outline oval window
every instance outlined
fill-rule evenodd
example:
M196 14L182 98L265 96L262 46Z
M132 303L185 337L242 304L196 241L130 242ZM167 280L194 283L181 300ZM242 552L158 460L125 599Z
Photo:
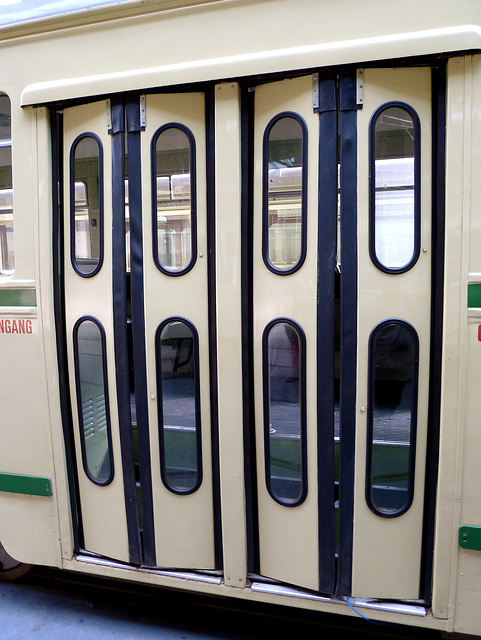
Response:
M78 137L73 143L70 154L70 207L71 229L71 259L74 269L83 277L93 276L100 270L103 258L103 153L100 139L94 133L86 133Z
M378 515L385 517L394 517L406 512L412 503L414 488L414 472L417 414L419 345L417 333L411 325L400 320L388 320L375 327L370 337L369 352L369 393L366 498L371 510Z
M198 369L198 338L196 328L184 319L172 318L162 324L157 331L156 338L158 409L160 436L161 473L164 484L172 493L190 494L199 488L202 479L200 406L200 395Z
M263 176L263 258L266 265L273 272L282 275L293 273L301 267L304 261L306 252L307 172L307 128L305 122L299 115L292 113L282 113L271 120L266 128L264 135Z
M269 324L264 331L263 342L264 412L264 425L266 484L271 497L283 506L297 506L305 500L307 493L305 370L305 338L302 329L293 321L279 319Z
M401 103L388 103L374 113L370 126L371 148L370 153L370 254L375 265L383 271L394 273L405 272L415 264L419 256L420 246L420 125L418 116L412 108Z
M83 462L85 471L90 480L97 484L106 485L112 481L114 468L113 464L106 366L105 335L103 328L95 318L81 318L74 327L74 352L76 371L76 387Z
M14 237L13 192L12 169L12 143L11 120L11 103L9 97L0 91L0 275L13 275L15 268Z
M152 142L152 154L153 178L152 191L153 213L153 247L155 263L160 270L169 275L181 275L190 270L195 262L196 252L196 208L195 141L192 132L181 124L170 124L162 127L156 132Z

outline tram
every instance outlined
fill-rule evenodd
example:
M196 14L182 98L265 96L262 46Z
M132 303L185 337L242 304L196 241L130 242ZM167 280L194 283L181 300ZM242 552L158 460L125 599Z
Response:
M448 2L317 0L74 0L63 5L45 0L0 1L0 578L7 580L36 565L211 595L370 619L457 634L481 636L481 503L479 496L481 341L481 146L481 7L478 0Z

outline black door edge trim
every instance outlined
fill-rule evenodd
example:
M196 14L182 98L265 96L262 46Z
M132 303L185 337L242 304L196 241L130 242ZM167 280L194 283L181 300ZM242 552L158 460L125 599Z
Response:
M112 273L114 341L118 412L126 513L130 561L134 564L142 564L142 556L136 491L131 418L127 322L127 289L125 235L125 130L125 105L123 97L115 96L111 102L112 130L110 131L112 142Z
M54 108L50 108L50 121L52 152L52 220L53 274L53 289L56 344L59 376L59 387L60 407L66 456L66 464L72 523L73 545L74 552L78 553L84 546L84 540L77 466L73 433L73 423L67 355L67 344L65 312L65 279L64 213L65 209L63 203L64 184L63 167L63 113Z
M426 603L431 603L432 593L433 557L435 529L436 492L438 477L442 367L444 280L445 229L445 177L446 155L446 61L439 63L432 71L432 107L433 111L432 186L432 277L431 300L431 343L427 454L425 480L425 495L420 596Z
M340 177L341 235L343 239L341 246L341 267L342 271L341 290L341 369L342 373L340 395L340 452L339 456L340 474L338 574L336 589L336 597L350 596L352 581L354 489L357 358L357 165L357 127L356 74L352 71L341 71L340 78Z
M318 497L319 529L319 592L330 595L334 593L336 576L335 545L335 452L334 435L335 381L335 293L337 233L338 183L338 147L337 74L320 74L319 87L319 174L318 201L318 248L317 331L317 389Z

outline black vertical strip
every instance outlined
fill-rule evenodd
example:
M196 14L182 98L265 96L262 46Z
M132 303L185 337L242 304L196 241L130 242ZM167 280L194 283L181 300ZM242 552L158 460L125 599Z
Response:
M340 453L339 458L340 472L339 517L338 578L336 593L338 597L350 595L352 580L352 555L354 499L354 469L355 451L357 348L357 125L356 102L356 76L355 71L341 73L340 78L340 188L341 264L341 370L340 397Z
M143 260L142 200L141 151L141 143L140 102L138 96L127 98L126 106L129 209L130 227L130 252L131 274L130 283L132 326L135 399L141 494L142 531L143 553L143 564L154 567L156 563L150 444L148 410L147 372L145 338L144 287Z
M241 91L241 191L242 195L241 208L241 249L242 271L241 289L242 337L242 364L244 464L246 505L247 536L248 572L259 573L258 503L257 498L255 428L253 383L254 379L252 355L253 335L253 155L254 133L254 108L255 92L244 86Z
M336 572L335 557L335 464L334 437L335 371L335 286L337 238L338 180L338 139L337 80L334 74L321 76L319 84L319 182L318 209L318 276L317 325L317 390L318 450L319 553L319 591L329 595L334 593Z
M445 215L446 113L446 65L433 69L432 81L433 85L433 100L432 199L433 212L432 219L432 277L431 300L431 347L428 425L428 452L425 482L424 528L423 532L422 565L420 595L427 603L431 602L435 521L436 491L438 476L441 388L444 283Z
M112 137L112 265L114 339L117 397L125 499L130 561L135 564L142 565L142 559L138 518L131 418L127 317L127 291L125 225L125 156L124 105L122 98L114 97L111 102L112 127L110 132Z
M212 452L213 501L214 505L215 565L218 570L223 568L221 504L219 453L218 387L217 368L216 284L215 221L215 113L214 87L210 87L205 94L206 136L206 178L208 265L208 294L210 373L210 391Z
M84 545L82 521L79 496L78 475L73 435L73 427L67 355L67 344L65 310L65 275L64 216L65 208L63 202L64 185L63 174L63 116L53 107L50 111L50 118L52 149L52 198L53 202L52 219L53 266L53 288L57 354L59 377L60 404L66 453L66 465L68 478L70 503L72 520L74 552L78 552Z

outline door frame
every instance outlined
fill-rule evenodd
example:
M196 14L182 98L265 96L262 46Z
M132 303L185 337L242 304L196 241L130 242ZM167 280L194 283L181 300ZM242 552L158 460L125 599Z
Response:
M144 532L141 540L135 476L133 465L134 451L130 421L130 400L126 300L131 295L135 301L137 330L134 335L133 348L136 394L140 400L137 416L147 415L147 396L145 362L143 286L143 260L153 256L143 256L142 239L142 215L131 217L131 239L136 249L132 252L130 295L128 290L125 263L125 234L113 233L112 286L118 297L114 307L114 322L117 399L119 406L119 422L122 458L122 472L125 476L125 500L128 528L130 563L137 565L155 566L152 488L150 461L149 429L139 430L139 451L142 492L141 510ZM52 174L53 210L52 215L53 289L61 408L71 509L74 553L79 555L85 547L75 445L73 436L74 426L67 353L65 306L65 271L64 218L67 208L63 198L65 180L63 166L63 109L101 101L97 97L58 105L50 105L50 115L53 165ZM207 167L207 234L208 238L207 265L207 289L209 322L211 421L207 427L211 432L213 471L212 496L214 507L214 549L216 570L221 570L223 565L220 502L219 443L217 408L217 372L215 243L214 142L214 103L213 86L203 86L198 89L189 88L184 90L173 89L156 93L180 93L197 90L205 95L205 124ZM125 219L124 160L127 151L129 178L129 206L141 208L140 138L143 127L140 118L140 92L115 94L110 97L110 134L112 142L112 185L112 216L121 229ZM151 217L143 223L151 225Z
M319 156L319 222L318 257L322 283L318 279L318 359L317 382L327 392L318 395L318 460L323 459L318 485L319 507L319 592L336 597L350 597L352 585L355 439L356 410L357 324L357 282L357 112L363 105L357 101L357 68L319 70L319 101L316 110L320 113ZM439 447L443 322L445 183L446 65L442 60L425 65L432 69L432 184L431 333L427 455L424 488L424 508L419 598L427 603L431 602L436 494ZM242 248L243 266L242 301L243 317L248 319L243 328L243 372L245 465L247 508L248 571L259 575L259 540L258 535L255 430L253 415L253 271L252 267L253 207L253 119L256 82L246 81L241 84L242 194ZM334 510L324 506L334 503L334 471L336 463L334 448L334 327L335 253L337 237L336 218L332 213L338 206L338 161L340 161L341 234L343 238L341 260L343 275L341 291L341 367L347 373L341 379L341 425L340 474L339 553L335 561ZM390 61L381 66L414 66L408 62ZM280 80L276 77L261 79L265 82Z
M433 566L434 527L439 450L444 284L446 70L445 62L436 60L432 65L433 89L432 256L430 389L428 427L428 457L426 465L423 543L420 598L429 604L431 598ZM242 317L250 320L242 324L242 377L244 462L247 529L247 572L257 573L258 563L256 460L254 441L252 366L252 218L252 157L254 81L240 80L241 194ZM349 176L355 179L356 112L359 107L355 101L356 69L319 70L321 85L320 126L329 144L318 146L328 170L320 173L319 219L332 222L326 212L337 208L338 189L337 166L337 123L343 153L345 157L341 190L345 206L356 212L357 195ZM63 182L62 105L52 104L50 108L53 165L52 174L53 213L52 239L54 271L53 284L60 397L73 528L74 553L79 553L83 547L82 519L77 478L77 470L72 433L72 415L66 354L63 276L63 217ZM333 512L319 509L320 526L326 532L320 541L320 592L338 596L350 596L352 561L352 484L354 476L354 435L344 429L340 482L344 508L340 512L342 539L337 571L334 559ZM206 97L207 145L207 183L209 251L209 301L210 317L212 438L214 468L214 505L220 505L219 430L218 417L216 295L215 244L215 98L213 85L201 88ZM318 418L331 415L334 395L332 375L333 340L318 341L318 382L327 385L327 394L318 400ZM318 239L319 259L324 265L324 273L334 273L335 257L332 253L332 242L337 230L331 225L326 234ZM319 504L325 500L333 501L334 485L325 479L334 476L335 455L333 449L323 472L324 481L319 483ZM340 306L351 306L357 297L356 268L344 255L343 269L351 273L351 286L343 285ZM341 383L344 390L343 421L354 412L356 391L352 376ZM221 509L215 508L215 531L216 566L223 566ZM334 277L329 277L318 290L319 307L334 295ZM331 335L334 321L333 312L318 321L318 335ZM344 345L343 366L355 364L356 344ZM318 439L318 457L332 441L329 428ZM355 215L343 227L344 238L355 229ZM410 66L405 62L391 61L384 66ZM353 318L344 320L342 330L346 333Z

